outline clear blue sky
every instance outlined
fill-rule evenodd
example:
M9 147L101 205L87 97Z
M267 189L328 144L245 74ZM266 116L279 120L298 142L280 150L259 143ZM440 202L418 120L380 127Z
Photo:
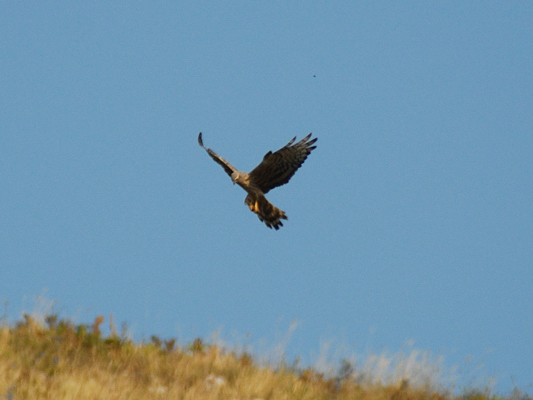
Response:
M469 356L485 367L481 373L497 377L499 391L518 387L532 392L533 373L533 3L529 2L253 2L136 2L125 5L107 2L4 3L0 15L0 300L9 302L8 317L14 321L44 289L62 316L88 322L99 313L127 323L138 340L154 334L186 341L198 336L207 338L218 329L252 343L262 340L277 342L294 319L299 324L286 347L289 354L311 359L324 341L340 341L356 353L397 352L411 339L415 347L444 357L446 365L463 365ZM314 133L318 146L289 184L269 193L268 198L290 216L281 231L268 230L243 204L245 195L196 143L201 130L206 144L243 171L250 171L268 150L279 149L293 137Z

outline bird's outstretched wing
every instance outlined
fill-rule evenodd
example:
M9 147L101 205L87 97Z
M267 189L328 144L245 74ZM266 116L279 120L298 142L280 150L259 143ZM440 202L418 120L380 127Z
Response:
M249 174L251 183L258 187L266 194L269 190L287 183L304 162L312 150L317 147L312 145L317 141L317 138L310 140L311 134L310 134L294 145L295 137L285 146L274 153L268 152L264 157L263 161L253 170Z
M203 145L202 134L200 131L198 138L199 145L206 150L210 157L216 162L223 167L226 173L231 177L232 173L237 171L238 170L234 167L227 161L223 158L218 155L213 151L211 149L207 148Z

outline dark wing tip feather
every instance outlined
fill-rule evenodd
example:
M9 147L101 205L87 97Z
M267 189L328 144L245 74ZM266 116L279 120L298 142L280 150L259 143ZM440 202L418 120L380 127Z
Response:
M288 147L293 144L296 139L296 135L292 140L291 139L285 147Z
M317 142L318 138L314 138L314 139L309 141L306 143L308 146L312 145Z
M205 148L203 143L202 136L202 132L200 132L198 136L198 141L199 145L203 148Z

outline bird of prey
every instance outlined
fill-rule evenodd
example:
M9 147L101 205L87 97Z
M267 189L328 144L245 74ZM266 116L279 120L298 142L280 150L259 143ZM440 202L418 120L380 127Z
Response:
M270 190L287 183L304 162L313 149L317 138L310 140L310 134L294 145L296 138L295 136L287 145L275 152L269 151L258 166L249 173L239 171L223 158L210 149L204 146L201 131L198 137L199 145L205 149L211 158L220 165L231 178L234 184L236 183L248 193L244 202L258 217L266 226L277 230L284 224L280 221L288 219L285 213L270 203L265 196Z

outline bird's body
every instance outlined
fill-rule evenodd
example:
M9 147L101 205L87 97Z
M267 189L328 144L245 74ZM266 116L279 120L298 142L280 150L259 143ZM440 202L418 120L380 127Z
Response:
M236 183L248 193L245 199L245 204L270 228L278 229L282 225L281 219L288 220L285 212L272 205L266 198L265 194L272 189L287 183L304 162L307 157L316 146L312 146L318 139L309 140L311 133L299 142L294 145L295 137L286 146L273 153L269 151L264 157L262 162L253 170L249 173L239 171L228 162L210 149L204 147L201 132L197 138L200 146L206 150L213 160L219 164L231 178L234 184Z

